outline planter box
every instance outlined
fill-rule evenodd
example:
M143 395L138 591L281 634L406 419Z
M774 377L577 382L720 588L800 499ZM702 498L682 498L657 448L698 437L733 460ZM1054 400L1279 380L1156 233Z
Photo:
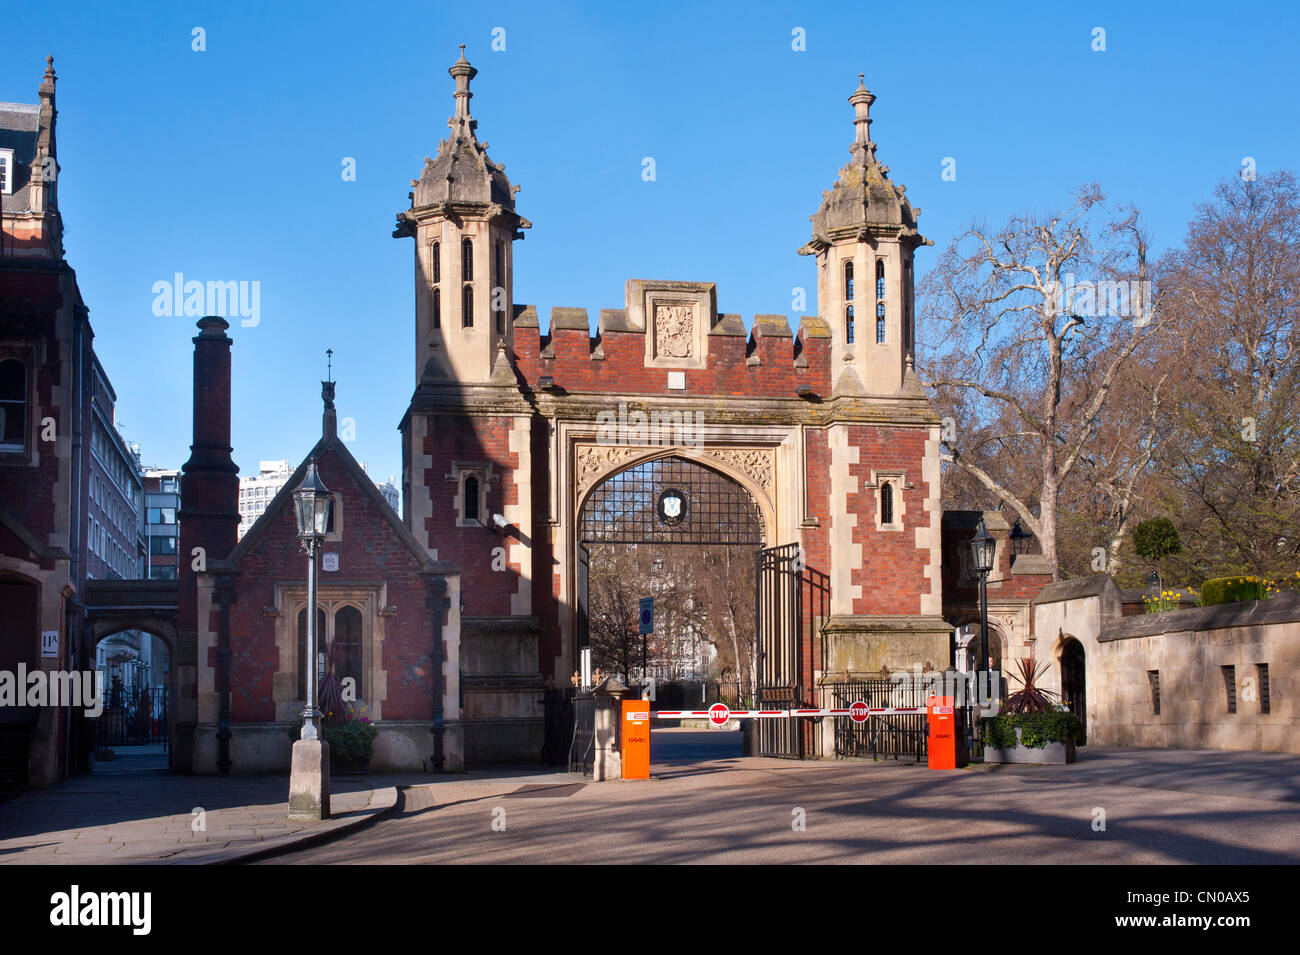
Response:
M1072 741L1066 743L1056 742L1046 742L1042 748L1033 748L1020 745L1010 748L985 746L983 759L984 763L1020 763L1064 765L1076 761L1076 744ZM1021 728L1016 726L1017 739L1020 739Z

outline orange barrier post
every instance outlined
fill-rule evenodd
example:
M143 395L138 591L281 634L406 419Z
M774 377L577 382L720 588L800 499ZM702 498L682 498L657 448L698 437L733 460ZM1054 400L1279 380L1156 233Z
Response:
M639 699L623 699L621 713L622 779L648 780L650 759L650 701Z
M928 768L933 769L957 769L956 717L953 698L932 696L927 702L929 736L928 741Z

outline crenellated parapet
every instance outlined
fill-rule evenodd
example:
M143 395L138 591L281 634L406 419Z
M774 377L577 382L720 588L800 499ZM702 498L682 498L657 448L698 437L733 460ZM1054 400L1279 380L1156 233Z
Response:
M594 337L587 309L558 307L551 309L549 331L542 335L536 307L516 304L513 309L513 350L520 375L532 390L663 395L702 395L786 398L830 396L830 327L817 316L804 317L793 333L786 315L756 315L748 332L740 315L717 312L714 283L629 280L624 309L600 309Z

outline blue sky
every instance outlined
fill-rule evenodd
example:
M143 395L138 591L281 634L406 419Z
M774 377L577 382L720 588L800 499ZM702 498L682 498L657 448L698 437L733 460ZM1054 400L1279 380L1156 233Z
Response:
M1293 4L1254 3L922 4L698 4L104 3L64 1L28 11L0 37L0 100L34 102L47 52L57 57L62 208L68 257L91 311L98 351L116 387L124 435L142 445L145 463L174 468L189 455L193 319L154 316L152 285L172 277L261 282L260 325L234 328L234 446L242 473L255 472L259 459L301 458L319 435L319 388L327 346L334 349L340 415L356 419L355 453L377 476L400 475L398 423L414 387L412 246L390 232L425 155L434 153L453 109L448 68L463 41L479 74L472 87L479 134L520 190L519 209L535 226L516 247L515 300L536 305L545 326L552 306L622 307L624 282L631 277L717 282L720 311L791 314L791 288L804 285L816 310L812 261L795 253L852 140L850 95L862 70L878 99L872 111L878 154L922 211L921 227L937 246L918 255L920 275L971 220L1002 221L1014 212L1060 208L1083 181L1099 181L1110 199L1142 208L1158 251L1180 242L1194 207L1251 155L1262 172L1299 166L1295 114L1300 88L1294 48L1299 17ZM957 181L941 181L944 157L956 159ZM356 159L356 182L340 177L344 156ZM191 50L194 27L206 30L206 52ZM656 181L640 178L645 156L656 161ZM1092 50L1094 27L1105 29L1105 52ZM505 29L505 51L490 50L496 27ZM794 29L805 31L806 51L791 49Z

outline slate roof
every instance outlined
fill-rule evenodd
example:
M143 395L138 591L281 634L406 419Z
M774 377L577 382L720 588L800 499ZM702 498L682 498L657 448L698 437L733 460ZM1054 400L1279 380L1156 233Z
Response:
M0 206L6 212L21 212L30 209L30 168L37 147L39 107L35 105L2 102L0 106L0 148L14 150L14 180L11 194L0 196Z

